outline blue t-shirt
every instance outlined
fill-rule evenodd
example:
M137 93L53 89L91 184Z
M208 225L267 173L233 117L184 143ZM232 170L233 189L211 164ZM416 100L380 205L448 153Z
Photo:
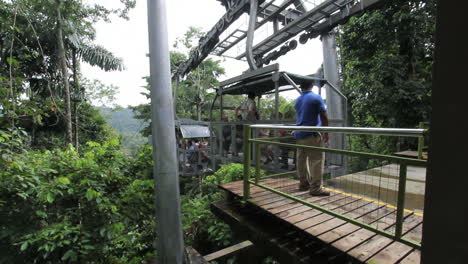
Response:
M310 91L304 91L301 96L296 99L294 105L296 112L296 126L321 126L320 112L326 111L326 107L323 100L321 96ZM296 131L294 135L296 139L301 139L305 138L314 134L314 132L310 132Z

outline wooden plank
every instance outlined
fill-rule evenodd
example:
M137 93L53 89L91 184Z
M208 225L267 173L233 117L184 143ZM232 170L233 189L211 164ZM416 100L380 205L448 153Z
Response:
M303 206L295 207L288 210L282 211L275 214L280 218L284 219L306 212L304 211L309 211L314 209L304 205Z
M405 233L403 233L403 237L407 239L409 239L420 242L422 241L422 229L423 225L422 218L418 221L420 222L410 230L409 230ZM406 223L405 223L404 226L408 224Z
M395 240L379 235L374 235L368 240L349 251L348 254L352 256L357 258L358 260L365 261L374 255L378 252L392 244ZM409 214L411 215L406 216L404 220L409 224L404 226L403 233L410 229L419 222L419 217L413 214Z
M224 190L232 193L239 197L243 197L243 182L241 181L239 182L234 182L237 184L229 185L219 185L221 189L225 189ZM250 192L251 196L253 196L267 194L271 193L271 192L263 188L251 184L250 188ZM296 184L292 182L288 184ZM280 184L282 183L278 183L276 184Z
M322 215L319 215L313 219L304 219L306 220L300 222L296 222L296 225L305 230L316 225L330 220L336 217L334 217L328 214L324 213L320 214ZM336 207L338 206L332 202L328 202L330 203L321 206L327 209L331 209ZM347 206L355 201L349 201L345 204L337 205L340 206L340 207ZM318 223L316 218L322 219L323 220L319 222Z
M219 187L227 191L229 191L234 193L238 195L243 195L243 181L235 181L237 182L233 182L219 185ZM282 184L292 184L297 183L297 181L292 179L287 178L280 180L277 178L271 178L273 179L268 178L270 179L265 179L261 181L260 182L269 186L271 185L277 187L275 186L279 186ZM251 194L262 192L266 192L268 191L264 189L255 185L251 184Z
M395 263L402 259L404 257L411 251L413 250L413 248L407 245L403 244L399 242L393 242L393 243L384 249L368 260L367 261L367 262L372 263Z
M277 194L267 190L264 190L267 192L261 193L257 193L259 194L252 195L252 198L248 199L254 202L260 201L264 199L267 199L271 197L276 197L279 195ZM294 184L287 185L278 189L280 190L287 193L291 193L297 191L298 191L298 186L295 182Z
M308 206L309 210L306 211L289 217L283 218L285 220L290 223L294 224L296 223L323 213L320 211L315 209L311 209Z
M255 203L259 206L260 206L265 209L270 211L271 208L273 210L282 206L290 204L299 204L299 203L286 197L282 197L285 198L271 203L268 202L270 201ZM295 196L298 198L304 199L304 200L311 196L310 195L307 191L303 192L302 193L302 194ZM271 211L273 214L274 212Z
M305 231L314 236L316 236L327 231L328 230L332 230L342 225L346 224L346 221L340 219L329 215L331 217L327 220L322 222L323 223L313 225L305 229ZM340 204L339 207L343 212L343 214L347 214L348 217L356 218L356 219L372 211L372 206L367 206L372 203L368 202L359 206L353 206L353 203L360 199L355 199L355 201L351 200L344 204ZM335 211L338 207L333 208L326 208ZM324 207L334 206L334 204L330 204ZM329 240L324 242L330 242ZM359 210L363 208L363 210Z
M227 257L231 256L249 248L253 246L252 242L248 240L242 242L232 246L223 249L210 254L204 256L205 261L209 262L220 258Z
M311 218L306 219L302 221L295 223L295 227L296 226L301 229L304 230L311 227L315 225L317 225L325 221L327 221L335 217L332 216L324 213L322 213L318 215Z
M299 214L303 215L306 214L306 215L310 213L306 212L306 211L315 210L308 206L304 205L300 205L300 206L290 208L287 210L279 212L276 213L278 217L285 219ZM330 209L336 209L341 207L341 205L333 207L330 207ZM339 199L335 199L336 202ZM300 213L305 213L303 214Z
M413 250L411 253L402 260L401 260L400 264L420 264L421 262L421 251L419 250Z
M266 198L262 199L249 199L250 202L253 202L258 205L261 206L287 199L287 200L291 200L290 199L283 196L275 193L275 195L273 196L267 196ZM291 193L290 195L296 196L299 197L306 197L307 194L308 196L308 191L299 191L296 187L296 192Z
M338 249L342 251L347 252L352 249L362 244L366 241L376 236L376 233L365 229L361 228L346 235L344 233L341 239L335 240L331 245ZM385 230L394 225L394 220L388 220L393 218L384 217L373 223L374 226L378 224L379 228ZM349 223L345 225L351 225L353 230L354 228L352 224ZM361 219L370 219L365 216ZM382 235L378 237L383 237Z
M330 230L332 230L347 223L347 222L338 218L333 218L333 219L311 227L305 230L307 232L313 235L313 236L317 236ZM366 206L372 203L368 202L367 204L360 206L362 207L351 208L346 212L343 214L356 219L357 219L363 215L372 212L373 208L373 206ZM359 210L360 208L364 208L366 210ZM330 241L324 241L327 242L332 242Z
M290 223L294 224L304 220L322 213L321 211L317 210L305 205L300 205L300 206L286 210L289 211L296 210L300 212L298 213L289 213L289 214L282 217L282 218ZM324 201L320 204L324 207L328 209L335 209L338 207L344 206L344 204L342 205L338 205L338 206L332 203L339 200L339 198L334 200L330 201L326 199L321 199ZM325 203L326 200L329 203ZM277 214L279 213L283 213L281 212L277 212ZM313 202L315 201L310 201Z
M288 202L276 207L269 210L269 212L274 214L297 207L302 206L307 206L302 204L301 203L290 200L288 201L292 201L293 202ZM311 196L307 194L308 197L303 200L312 203L316 203L322 205L323 205L330 202L329 201L330 197L322 196Z
M408 259L410 264L413 259L418 259L418 253L412 252L413 248L398 242L344 221L327 214L266 190L257 192L258 196L253 196L249 201L281 219L290 223L325 242L329 243L334 247L362 261L368 260L372 261L395 261ZM395 209L371 201L367 201L344 194L336 193L329 197L320 197L310 196L305 192L298 192L298 180L291 180L289 186L284 185L283 179L269 181L268 185L274 188L280 188L284 191L289 192L293 195L326 208L376 226L382 230L393 231L395 222ZM404 235L415 240L420 233L422 217L405 212ZM243 189L241 183L237 188ZM284 242L293 245L290 241Z
M329 243L333 242L356 231L362 228L350 223L346 223L346 224L318 235L318 238ZM366 221L368 222L364 221L363 220L364 217L360 217L356 219L367 223L369 224L373 222ZM381 219L380 218L384 217L387 215L383 215L373 221L377 221ZM383 206L380 207L375 210L381 210Z

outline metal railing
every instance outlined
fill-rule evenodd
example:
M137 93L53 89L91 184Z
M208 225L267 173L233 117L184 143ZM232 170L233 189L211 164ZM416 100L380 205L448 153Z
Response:
M244 170L243 187L244 199L249 199L250 195L250 186L254 185L280 195L293 201L320 211L345 221L416 248L421 248L420 242L405 238L403 234L403 228L405 213L405 197L407 178L408 166L426 167L426 161L421 159L414 159L382 154L363 152L341 149L336 149L278 142L278 141L285 138L252 138L252 132L257 129L290 130L316 132L334 132L351 134L368 135L414 137L418 138L420 146L417 149L422 149L422 142L421 138L428 132L424 129L410 129L376 128L338 127L313 127L299 126L269 125L264 124L260 125L244 125L244 141L243 152ZM398 164L399 168L396 205L396 220L394 224L394 232L378 228L372 225L326 208L315 203L303 199L276 188L261 183L262 179L296 174L296 171L292 171L278 174L278 173L260 178L261 163L260 158L260 146L264 144L275 145L281 147L285 147L311 150L359 157L359 158L380 160L387 161ZM255 166L255 174L252 178L250 170L253 162ZM255 158L252 161L252 152Z

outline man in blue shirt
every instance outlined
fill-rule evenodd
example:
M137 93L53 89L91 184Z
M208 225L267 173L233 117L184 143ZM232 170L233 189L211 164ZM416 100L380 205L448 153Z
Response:
M322 181L324 161L324 152L304 149L297 149L297 166L300 183L299 188L302 192L308 190L311 195L320 196L326 196L331 193L322 187ZM312 92L312 89L315 83L312 81L306 81L301 84L302 94L296 100L294 106L296 110L297 119L296 126L328 126L328 119L324 102L321 96ZM311 132L305 131L296 131L294 134L297 144L318 147L322 147L324 142L328 142L328 133Z

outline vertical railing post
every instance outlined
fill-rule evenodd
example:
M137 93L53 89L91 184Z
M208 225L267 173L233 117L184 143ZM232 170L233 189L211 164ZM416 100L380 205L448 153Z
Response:
M405 195L406 190L407 168L407 164L405 163L401 163L400 166L400 171L398 188L397 209L396 221L395 236L397 240L401 238L402 234L404 217Z
M249 198L250 194L250 184L249 182L250 178L251 156L251 146L249 141L251 137L251 129L250 125L244 125L244 147L243 151L244 161L244 165L243 186L243 191L244 189L243 196L246 201Z
M260 175L261 157L261 144L259 143L255 143L255 183L259 184Z
M424 136L420 136L419 138L418 136L418 159L422 159L423 157L424 138ZM419 124L419 128L424 128L424 122L420 122Z

